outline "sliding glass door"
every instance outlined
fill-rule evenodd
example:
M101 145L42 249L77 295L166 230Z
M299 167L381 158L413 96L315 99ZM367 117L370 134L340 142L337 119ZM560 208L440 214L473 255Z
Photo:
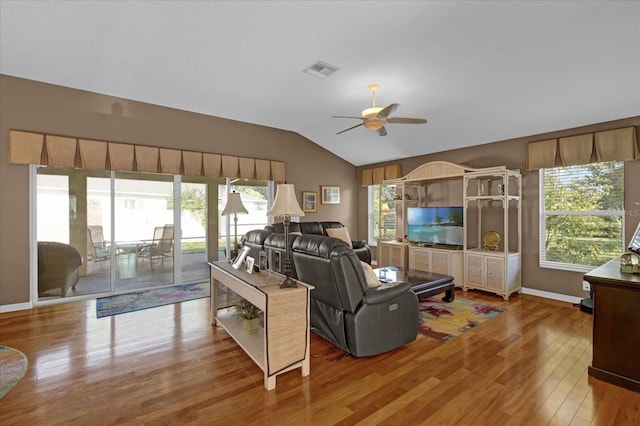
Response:
M35 228L38 242L56 242L68 246L76 252L81 264L77 271L77 283L66 288L42 284L38 286L38 301L84 296L106 295L180 283L208 282L209 276L207 261L218 259L218 244L208 245L208 234L212 232L217 239L216 230L207 232L209 221L218 222L210 214L218 215L215 204L211 206L207 196L212 187L216 202L220 179L204 179L182 182L180 177L156 174L126 173L45 167L38 167L35 176ZM40 282L53 275L49 265L47 270L38 270Z
M113 244L115 264L115 292L119 293L139 289L166 285L174 283L174 263L175 245L173 176L125 173L116 173L114 183L114 235Z
M208 214L207 183L183 182L180 189L181 203L181 238L180 242L181 262L181 279L182 283L200 282L209 280L209 267L207 262L209 258L207 250L207 231Z

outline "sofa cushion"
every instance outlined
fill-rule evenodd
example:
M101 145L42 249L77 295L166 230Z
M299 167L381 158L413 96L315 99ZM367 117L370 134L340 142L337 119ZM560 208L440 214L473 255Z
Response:
M326 235L323 228L322 223L318 222L300 222L300 231L304 234Z
M372 267L367 263L363 261L360 261L361 265L362 265L367 283L368 288L373 288L378 287L382 284L381 283L378 279L378 278Z
M346 227L339 228L327 228L326 230L328 237L335 238L343 240L349 247L353 248L353 246L349 232Z
M284 233L284 226L282 222L275 223L274 224L265 226L265 229L275 233L279 233L280 234ZM289 233L296 232L301 232L300 226L300 222L291 222L289 226Z
M293 250L299 251L299 252L312 254L319 257L329 259L333 250L338 247L346 247L346 243L340 240L317 235L308 234L310 235L304 235L296 239L293 244Z

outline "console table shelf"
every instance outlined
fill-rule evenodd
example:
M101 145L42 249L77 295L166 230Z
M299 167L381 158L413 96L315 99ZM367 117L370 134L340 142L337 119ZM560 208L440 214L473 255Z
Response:
M309 310L310 292L314 287L298 281L298 288L280 288L279 283L283 277L279 274L266 272L250 274L246 271L234 269L228 261L209 262L211 274L211 322L224 328L235 341L264 372L264 385L267 390L275 389L277 375L301 367L302 376L308 376L310 372L309 325L310 317ZM244 331L241 317L228 303L221 303L218 292L224 287L262 309L264 326L259 328L257 332L249 334Z

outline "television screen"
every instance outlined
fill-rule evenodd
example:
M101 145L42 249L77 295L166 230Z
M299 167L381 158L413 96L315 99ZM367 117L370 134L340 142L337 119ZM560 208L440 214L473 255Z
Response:
M408 241L412 243L421 243L431 245L449 245L462 246L464 238L463 215L463 207L411 207L407 209Z

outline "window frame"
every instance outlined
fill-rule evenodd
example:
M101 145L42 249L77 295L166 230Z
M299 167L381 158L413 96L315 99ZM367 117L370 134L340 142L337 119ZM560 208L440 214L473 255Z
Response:
M546 225L548 216L566 215L579 216L620 216L621 220L621 230L620 241L621 253L624 253L625 219L626 215L623 205L621 210L586 210L582 211L578 210L559 210L547 211L545 208L545 171L550 169L541 168L539 171L539 176L538 180L539 184L539 268L553 269L585 273L592 271L597 266L559 262L546 259ZM624 162L611 162L614 163L622 163L623 171L623 183L624 181ZM624 202L624 192L623 193L623 204ZM622 190L624 191L624 182Z

